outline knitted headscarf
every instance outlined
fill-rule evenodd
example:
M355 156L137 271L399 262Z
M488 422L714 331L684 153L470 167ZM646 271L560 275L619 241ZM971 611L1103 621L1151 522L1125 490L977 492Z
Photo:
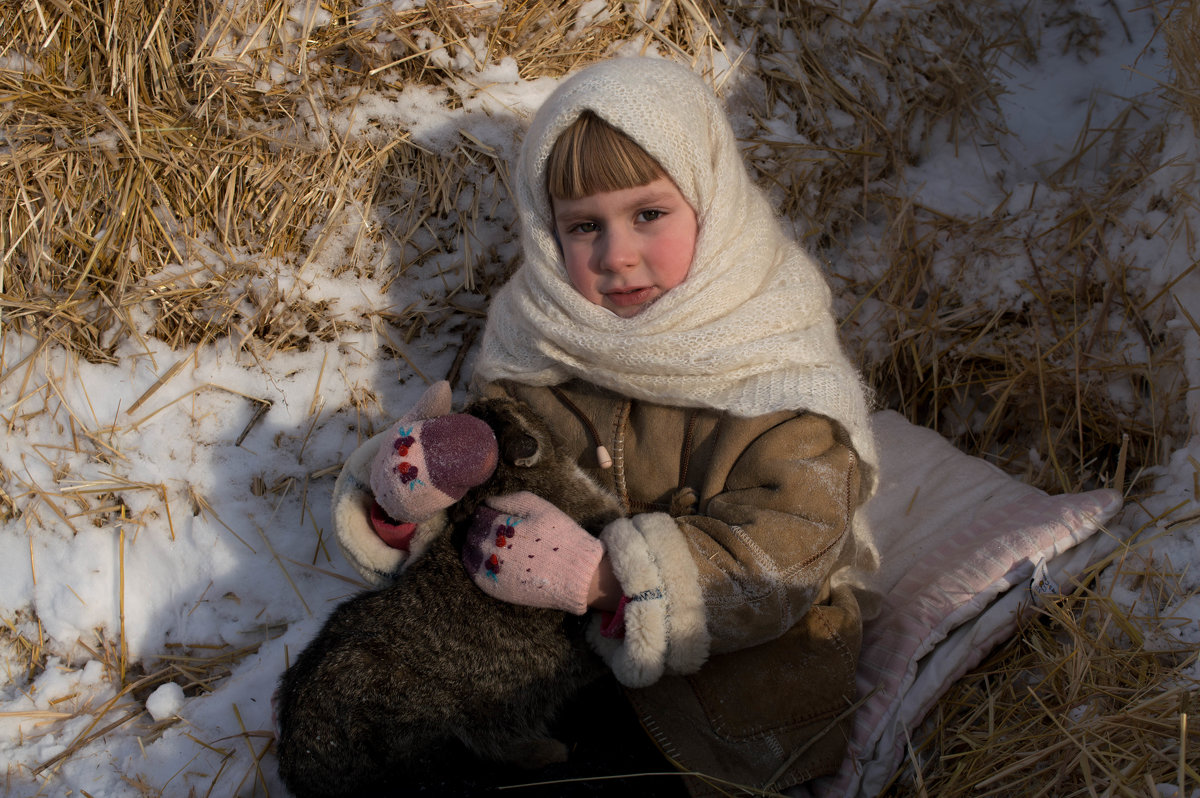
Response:
M653 58L619 58L587 67L559 85L533 118L516 168L524 263L493 300L474 380L510 379L525 384L554 385L576 376L633 398L669 405L714 408L745 416L802 408L838 420L847 430L864 468L864 499L873 490L876 459L863 384L839 345L829 290L815 262L783 232L767 200L748 175L723 107L701 78L682 65ZM555 236L545 174L547 159L558 137L585 109L593 112L644 148L667 172L698 215L699 235L688 277L632 319L624 319L585 299L570 283Z

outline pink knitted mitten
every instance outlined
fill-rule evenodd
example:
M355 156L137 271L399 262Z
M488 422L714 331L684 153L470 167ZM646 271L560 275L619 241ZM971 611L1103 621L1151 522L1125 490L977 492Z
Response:
M485 482L494 473L498 460L498 447L493 431L482 419L464 414L452 414L410 422L402 420L395 427L391 438L384 441L376 455L371 468L370 483L376 502L388 518L380 518L373 512L372 524L381 538L393 545L389 538L404 536L408 522L421 522L458 501L469 489ZM390 528L387 522L389 518L396 529Z
M493 597L507 602L537 607L560 609L579 615L587 611L588 590L604 552L604 545L551 503L528 491L490 498L476 512L463 549L463 562L468 572L479 587Z

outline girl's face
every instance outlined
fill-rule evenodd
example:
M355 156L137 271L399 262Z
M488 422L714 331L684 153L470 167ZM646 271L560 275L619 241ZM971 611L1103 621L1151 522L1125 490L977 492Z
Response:
M555 226L571 283L585 298L624 318L633 317L687 277L694 253L698 230L697 215L670 178L664 176L643 186L594 194L575 200L552 198Z

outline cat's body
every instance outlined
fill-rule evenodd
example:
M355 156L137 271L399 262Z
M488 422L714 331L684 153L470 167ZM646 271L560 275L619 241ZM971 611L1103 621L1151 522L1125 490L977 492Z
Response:
M552 502L593 534L620 514L617 501L562 455L547 428L522 405L510 400L479 400L465 411L486 421L496 434L501 460L491 480L471 492L448 512L447 531L388 587L354 597L336 608L318 634L280 681L278 754L282 778L296 796L357 795L369 787L386 786L390 795L442 779L455 763L446 759L458 741L482 758L532 767L563 759L566 749L549 735L548 725L562 704L602 670L584 641L583 619L559 611L512 605L492 599L474 585L461 563L460 550L475 507L487 497L528 490Z

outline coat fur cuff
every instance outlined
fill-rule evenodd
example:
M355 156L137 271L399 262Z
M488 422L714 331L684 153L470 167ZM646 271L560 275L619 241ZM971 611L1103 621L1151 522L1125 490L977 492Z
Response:
M610 523L600 536L623 592L629 600L625 608L625 635L622 640L601 636L602 619L594 618L589 629L589 641L609 665L620 682L629 687L643 687L654 683L665 673L692 673L707 659L710 641L696 567L686 539L673 519L664 513L638 515Z

